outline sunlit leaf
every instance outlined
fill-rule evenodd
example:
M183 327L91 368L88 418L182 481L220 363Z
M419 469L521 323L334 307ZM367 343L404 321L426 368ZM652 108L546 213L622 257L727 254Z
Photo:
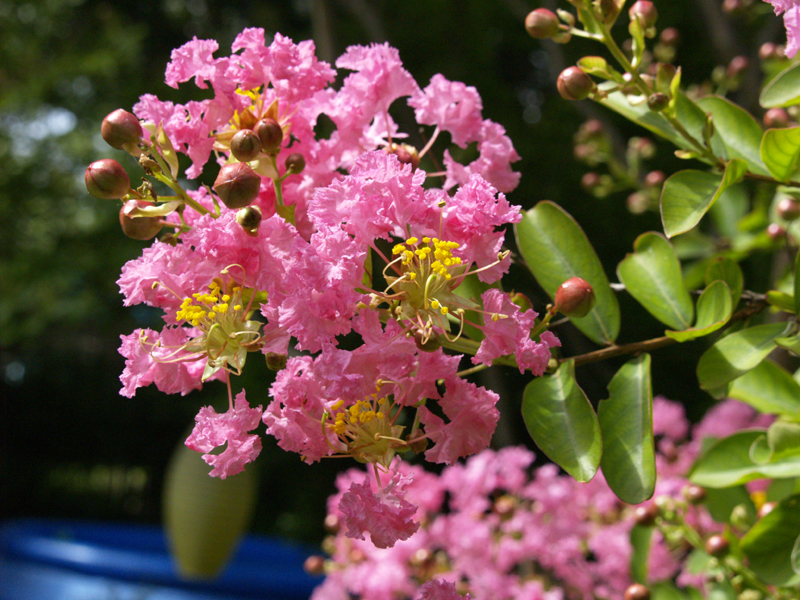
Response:
M765 86L760 95L759 101L762 107L766 108L783 107L789 106L800 103L800 64L796 63L787 68L776 76L770 83Z
M527 429L537 446L551 459L578 481L586 482L594 477L600 462L602 450L601 435L597 417L588 399L575 380L573 361L568 361L561 364L554 374L542 376L531 381L525 388L522 405L522 414Z
M800 417L800 385L789 372L769 360L765 360L740 377L734 380L728 393L732 397L751 405L761 413Z
M674 329L686 329L691 325L694 317L694 306L691 298L684 285L680 265L670 244L664 237L656 233L649 232L641 235L634 241L634 252L628 255L618 264L617 271L620 281L625 285L628 292L651 314L661 322Z
M769 129L764 133L760 151L762 159L773 178L781 182L788 183L797 169L800 156L800 127Z
M566 280L576 276L584 279L592 286L596 299L595 307L584 317L571 319L575 326L593 341L599 344L610 344L616 339L620 328L620 313L618 300L611 288L604 270L596 253L585 234L572 217L554 203L543 200L523 215L522 221L515 226L517 245L528 267L542 288L553 298L558 287Z
M711 113L714 131L711 141L712 150L717 157L723 160L740 159L746 162L748 170L754 173L764 175L768 174L767 168L762 160L760 149L763 131L760 125L747 111L723 97L715 96L708 96L698 100L698 105L706 112Z
M731 381L743 375L748 371L758 365L776 346L775 338L785 335L787 327L786 323L768 323L747 328L730 334L720 339L700 357L697 367L697 375L701 388L709 391L724 386Z
M609 398L600 402L598 409L598 416L603 442L603 453L601 463L604 477L615 494L623 501L632 504L641 503L652 496L655 485L655 455L653 441L652 392L650 373L650 355L645 353L629 361L619 369L608 385Z
M744 288L744 277L740 266L734 261L728 258L720 257L716 257L708 264L705 275L705 282L707 286L717 280L725 281L732 295L732 306L736 308Z

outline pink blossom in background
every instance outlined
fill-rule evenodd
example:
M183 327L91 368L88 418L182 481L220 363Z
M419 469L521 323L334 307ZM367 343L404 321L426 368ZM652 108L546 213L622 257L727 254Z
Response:
M470 600L471 596L468 594L462 596L457 592L455 584L445 580L435 579L427 582L421 586L418 593L415 597L415 600Z
M776 15L783 14L787 37L787 43L785 52L787 57L794 57L800 47L800 3L796 0L764 0L773 5Z

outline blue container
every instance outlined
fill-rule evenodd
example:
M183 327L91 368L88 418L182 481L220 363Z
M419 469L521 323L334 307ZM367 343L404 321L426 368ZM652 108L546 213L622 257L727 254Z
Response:
M231 562L219 577L211 581L189 582L178 579L167 549L166 537L160 528L147 526L46 520L17 520L0 524L0 600L306 600L322 579L305 574L303 563L311 553L309 549L277 539L249 536L242 541Z

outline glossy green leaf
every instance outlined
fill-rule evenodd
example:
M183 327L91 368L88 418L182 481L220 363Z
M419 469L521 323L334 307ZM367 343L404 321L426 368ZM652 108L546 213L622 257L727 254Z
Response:
M759 101L762 107L766 108L783 107L789 106L800 103L800 64L797 63L790 66L775 77L769 84L765 86L760 95Z
M735 508L740 507L744 508L746 517L754 519L757 512L754 504L745 486L741 485L724 488L705 488L706 497L703 502L703 506L707 509L714 520L720 523L726 523L730 520L731 514Z
M723 280L715 280L704 290L697 302L697 321L694 326L683 331L665 331L666 335L677 341L682 342L708 335L719 329L727 323L733 313L733 306L730 289Z
M772 176L777 180L784 183L788 183L797 169L800 156L800 127L769 129L764 133L760 150L762 159Z
M752 406L762 413L800 417L800 385L789 372L769 360L764 360L757 366L733 381L729 391L730 397L735 398Z
M740 266L734 261L728 258L720 257L716 257L710 261L707 267L705 275L705 280L706 286L717 280L725 281L732 295L732 306L736 308L744 288L744 277Z
M646 527L638 525L634 525L630 532L630 541L632 550L630 562L630 569L632 581L645 585L648 583L648 564L650 545L653 529L652 527Z
M705 390L711 390L722 387L757 366L776 346L775 338L784 335L787 327L786 323L768 323L747 328L730 334L720 339L700 357L697 367L697 375L701 388Z
M795 477L800 476L800 455L789 456L773 462L759 464L753 461L751 455L751 447L765 436L765 430L744 430L717 441L698 459L689 474L689 480L698 485L715 488L721 488L742 484L755 479Z
M768 445L772 453L771 460L775 460L779 458L800 454L800 423L781 420L777 420L769 426L767 433L767 439Z
M703 132L706 126L707 118L706 114L695 101L689 98L677 89L676 89L673 96L674 100L675 117L686 132L693 138L702 144L703 141ZM693 145L681 136L687 149L694 149Z
M661 197L661 212L663 227L668 238L688 231L694 227L728 187L739 181L743 177L747 167L745 162L737 159L728 162L724 175L720 175L703 171L689 170L679 171L667 179L664 184Z
M621 73L620 73L610 66L604 58L597 56L586 56L577 61L577 65L587 74L597 76L614 81L621 84L624 83L624 79Z
M776 343L783 348L784 348L796 355L800 356L800 335L791 335L793 336L775 338Z
M767 168L762 160L760 149L763 131L760 125L747 111L723 97L715 96L708 96L698 100L698 104L706 113L711 113L714 131L711 141L712 150L717 157L725 161L733 159L740 159L746 162L748 170L754 173L764 175L768 174Z
M650 370L650 355L645 353L629 361L621 367L609 383L609 398L600 402L598 409L598 416L603 442L603 452L601 462L604 477L611 488L620 499L630 504L638 504L650 498L654 492L656 474L652 414L652 392Z
M800 586L800 575L791 563L800 538L800 495L794 495L778 503L773 510L760 519L755 524L742 538L740 548L747 557L749 566L761 580L770 585L783 586Z
M795 258L794 273L794 277L793 288L795 304L795 314L800 315L800 254L799 252Z
M553 298L558 287L569 278L576 276L583 278L591 285L595 293L596 305L585 317L571 319L576 327L594 342L600 344L610 344L616 339L620 328L620 311L617 297L611 289L608 279L597 255L583 231L573 218L557 205L548 201L542 201L524 214L521 222L515 225L517 245L528 267L542 288Z
M683 330L691 326L694 316L694 307L691 297L684 286L680 264L669 242L660 234L649 232L641 235L634 241L634 252L627 255L618 265L617 274L629 293L654 317L671 328Z
M602 450L601 435L597 417L588 399L575 380L573 361L568 361L561 364L554 374L536 378L527 385L524 392L522 406L522 415L527 429L537 446L551 459L578 481L586 482L594 477L600 462Z

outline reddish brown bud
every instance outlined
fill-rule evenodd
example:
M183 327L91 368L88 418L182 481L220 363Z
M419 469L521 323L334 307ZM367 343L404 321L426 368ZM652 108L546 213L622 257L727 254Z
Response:
M325 530L329 533L334 534L338 533L341 524L339 519L337 515L333 514L328 514L324 520L324 526Z
M544 8L538 8L529 13L525 20L525 27L530 36L536 39L546 39L554 37L560 33L559 20L556 14L549 10Z
M268 352L265 356L268 369L272 371L279 371L283 370L286 366L287 362L287 357L286 355L273 352Z
M594 291L590 284L583 279L578 277L573 277L562 283L556 292L554 302L556 310L567 316L575 317L579 318L587 315L593 307L596 301Z
M121 227L125 235L133 239L144 241L154 238L162 228L160 217L134 217L130 216L131 212L140 207L151 206L147 203L133 199L126 202L121 209L119 215L119 219Z
M727 68L726 73L727 77L732 78L737 77L743 73L749 66L749 60L744 56L737 56L732 59Z
M255 159L261 151L262 145L260 138L253 130L247 129L242 129L233 136L230 143L231 152L236 159L242 162L248 162Z
M244 208L253 202L258 195L262 178L245 163L240 162L224 165L220 171L213 186L214 191L218 194L223 203L229 208L234 209Z
M638 0L629 8L629 15L631 20L638 20L644 29L646 29L654 26L657 20L658 14L654 4L648 0Z
M621 7L616 0L593 0L593 4L595 15L600 21L610 25L615 21L619 14Z
M127 173L120 163L112 159L103 159L89 164L85 172L85 184L87 189L90 194L98 198L105 199L119 199L126 195L130 189L130 181Z
M682 489L682 493L685 499L691 504L696 505L701 503L705 500L706 496L706 490L700 486L694 485L688 485Z
M117 109L105 117L101 126L101 137L112 147L118 149L127 149L140 143L143 137L143 130L139 121L136 116L129 112L122 109Z
M278 122L270 118L259 120L254 129L260 140L261 144L263 150L268 153L277 151L280 147L283 137L283 130Z
M304 569L306 573L316 576L325 574L325 560L323 556L317 555L312 555L307 558L304 563Z
M777 51L778 47L776 43L770 42L766 42L760 46L759 51L759 58L762 60L771 60L779 57Z
M645 185L649 187L658 187L662 186L665 180L665 175L662 171L658 170L654 170L647 173L644 180Z
M766 128L786 128L789 124L790 119L786 110L779 107L768 109L763 117L763 122Z
M589 191L593 191L601 182L601 178L599 174L593 171L589 171L582 176L581 181L581 185L585 190Z
M647 100L648 108L653 111L659 112L665 109L669 104L669 97L665 94L658 92L649 95Z
M285 164L286 171L295 174L299 174L304 170L305 166L305 160L303 155L299 153L291 153L286 159L284 164Z
M666 46L673 47L677 45L680 39L680 35L677 29L673 27L663 29L659 37L660 42Z
M800 217L800 202L796 199L788 196L783 198L777 203L776 212L779 217L787 221L792 221Z
M634 512L634 517L636 524L645 527L649 527L654 525L655 521L659 514L659 510L655 503L651 502L647 504L637 506Z
M596 87L594 82L589 75L576 66L565 69L560 75L557 80L557 88L559 93L564 99L571 100L581 100L587 98Z
M249 235L253 236L257 235L258 229L262 220L262 214L261 210L258 206L253 205L240 209L237 213L236 218L237 222Z
M404 144L400 144L395 146L391 151L402 164L410 164L413 170L419 166L420 159L419 155L415 149Z
M742 0L723 0L722 7L722 11L729 14L734 13L740 11L743 7Z
M770 223L767 228L766 232L769 238L774 241L780 241L784 239L786 235L786 229L778 223Z
M634 583L627 588L624 593L624 600L650 600L650 593L649 589L645 586L638 583Z
M726 538L721 535L714 535L709 537L705 544L705 550L707 554L716 557L721 557L727 554L729 547L729 543Z

